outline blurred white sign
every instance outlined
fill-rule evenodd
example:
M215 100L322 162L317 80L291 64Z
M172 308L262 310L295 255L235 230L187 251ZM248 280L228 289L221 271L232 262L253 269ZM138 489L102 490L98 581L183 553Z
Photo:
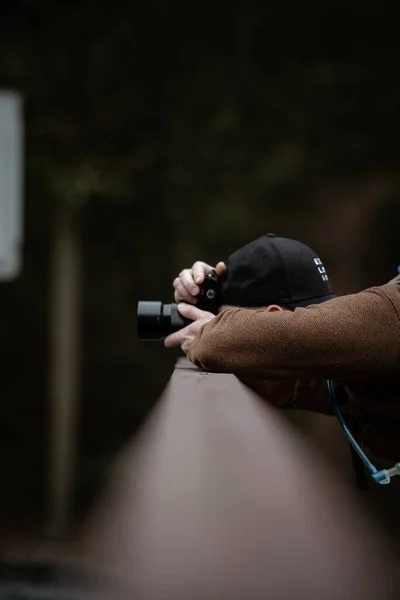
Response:
M13 92L0 90L0 280L7 280L15 278L20 273L22 258L23 226L22 227L23 181L23 129L22 100L21 96Z

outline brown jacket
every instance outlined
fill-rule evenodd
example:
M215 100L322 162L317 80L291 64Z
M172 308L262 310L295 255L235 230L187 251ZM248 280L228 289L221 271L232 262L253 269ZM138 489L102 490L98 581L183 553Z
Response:
M330 411L325 379L331 379L343 383L348 395L350 408L348 412L356 417L362 429L362 441L379 455L400 461L400 285L390 285L371 288L360 293L337 298L324 303L290 311L268 313L264 310L249 310L238 308L228 308L201 329L189 352L188 359L205 370L234 373L262 395L275 398L273 403L280 407L298 407L325 413ZM269 394L271 382L283 381L279 385L274 383L275 393Z

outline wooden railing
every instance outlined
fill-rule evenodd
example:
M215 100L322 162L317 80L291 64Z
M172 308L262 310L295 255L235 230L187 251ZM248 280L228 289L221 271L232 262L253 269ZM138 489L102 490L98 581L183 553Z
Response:
M102 572L116 575L131 586L131 597L137 600L286 600L293 598L312 600L361 598L365 600L390 598L395 581L389 577L391 560L381 539L360 509L356 501L324 462L310 450L302 437L278 411L268 406L233 375L204 373L185 360L180 360L164 393L140 435L121 457L112 481L89 527L83 546L84 556Z

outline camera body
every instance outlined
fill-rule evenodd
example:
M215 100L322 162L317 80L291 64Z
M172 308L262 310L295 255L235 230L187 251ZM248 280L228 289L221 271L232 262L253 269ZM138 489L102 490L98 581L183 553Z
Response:
M210 312L214 314L218 314L218 278L215 271L213 270L207 274L205 278L203 283L199 286L200 290L198 297L198 301L196 305L201 310Z
M142 341L160 341L172 333L177 331L183 328L193 321L185 318L180 314L176 303L167 304L157 301L139 301L137 311L137 329L138 339ZM204 282L200 286L200 292L197 297L198 301L196 305L201 310L210 312L214 314L218 314L218 279L214 270L206 275Z

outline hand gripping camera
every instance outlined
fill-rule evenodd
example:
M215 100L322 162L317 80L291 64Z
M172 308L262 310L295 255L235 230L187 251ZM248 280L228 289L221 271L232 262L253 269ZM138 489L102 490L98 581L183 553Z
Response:
M138 339L142 341L159 341L190 324L192 321L183 317L179 312L177 303L166 304L156 301L139 301L137 311L137 327ZM200 286L200 291L196 305L200 309L217 315L219 306L217 297L218 279L214 270L206 276L204 281Z

